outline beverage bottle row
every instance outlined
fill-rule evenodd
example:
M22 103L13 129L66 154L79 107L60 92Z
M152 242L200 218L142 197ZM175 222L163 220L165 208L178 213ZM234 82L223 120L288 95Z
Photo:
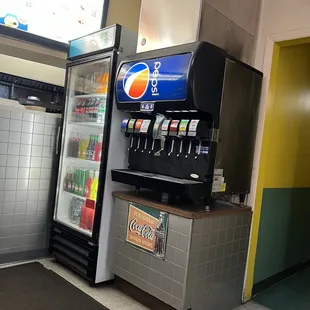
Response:
M98 186L99 178L99 171L90 170L82 169L74 167L68 167L66 173L64 181L64 190L86 198L91 200L96 201L97 197Z
M78 99L77 100L74 112L75 112L75 121L78 122L96 122L100 124L104 124L105 115L106 107L106 100L103 98L98 98L100 97L96 98Z
M76 91L82 94L107 94L108 90L109 78L109 65L105 65L101 67L100 72L94 72L91 74L86 74L85 76L81 75L82 76L77 77L76 81L75 86Z
M73 197L71 201L70 208L70 212L69 216L70 222L80 227L81 228L92 232L94 220L94 204L87 204L85 200L79 198Z
M97 135L92 135L75 133L71 133L69 139L67 152L67 156L69 157L100 162L101 160L103 134Z

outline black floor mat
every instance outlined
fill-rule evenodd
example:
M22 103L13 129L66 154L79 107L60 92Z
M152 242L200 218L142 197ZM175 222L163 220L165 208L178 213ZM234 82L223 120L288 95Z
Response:
M108 309L52 271L46 269L39 263L30 263L26 264L0 269L0 310L87 310L108 310Z

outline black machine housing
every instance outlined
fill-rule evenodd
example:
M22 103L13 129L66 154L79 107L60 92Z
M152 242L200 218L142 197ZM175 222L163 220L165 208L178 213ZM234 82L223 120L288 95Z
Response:
M117 108L130 113L131 119L142 120L147 119L151 120L150 126L147 133L139 133L138 127L131 130L127 128L122 130L130 139L128 159L129 164L128 169L112 170L112 180L136 186L192 199L203 198L209 199L214 193L219 192L225 195L249 193L250 188L259 103L262 79L262 73L246 64L233 58L223 50L207 42L197 42L183 45L136 54L125 59L120 65L118 71L119 75L123 64L180 54L192 53L187 76L187 95L185 100L154 101L154 110L146 113L140 111L142 102L138 100L134 102L120 102L116 96ZM160 114L164 116L166 120L179 121L176 132L169 128L160 132L160 137L154 138L153 126ZM199 121L195 134L188 130L192 120ZM179 131L182 119L186 127L186 135ZM161 78L159 74L158 88L160 88Z

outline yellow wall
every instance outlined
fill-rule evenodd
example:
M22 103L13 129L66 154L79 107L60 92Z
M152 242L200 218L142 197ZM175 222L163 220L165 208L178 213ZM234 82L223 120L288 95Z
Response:
M271 113L271 126L270 131L265 134L269 135L268 157L266 167L264 172L265 176L264 187L275 188L310 187L310 167L309 163L310 153L310 145L309 141L310 133L310 44L302 44L294 46L280 48L275 95Z
M141 0L109 0L109 6L107 20L107 26L117 23L130 29L138 33L139 20L140 14Z
M252 290L256 252L261 210L263 190L265 188L287 188L310 187L310 167L309 163L310 153L310 146L309 142L310 130L310 44L301 44L290 46L286 45L298 43L293 41L288 44L288 42L281 47L281 44L275 44L269 86L264 127L262 146L262 150L260 158L258 180L257 184L249 254L247 272L245 291L245 300L250 299Z

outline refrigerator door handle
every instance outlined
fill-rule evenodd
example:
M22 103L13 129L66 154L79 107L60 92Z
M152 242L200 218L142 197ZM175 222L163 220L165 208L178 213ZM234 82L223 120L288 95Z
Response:
M61 126L58 126L56 138L56 148L55 152L57 156L59 153L59 144L60 140Z

